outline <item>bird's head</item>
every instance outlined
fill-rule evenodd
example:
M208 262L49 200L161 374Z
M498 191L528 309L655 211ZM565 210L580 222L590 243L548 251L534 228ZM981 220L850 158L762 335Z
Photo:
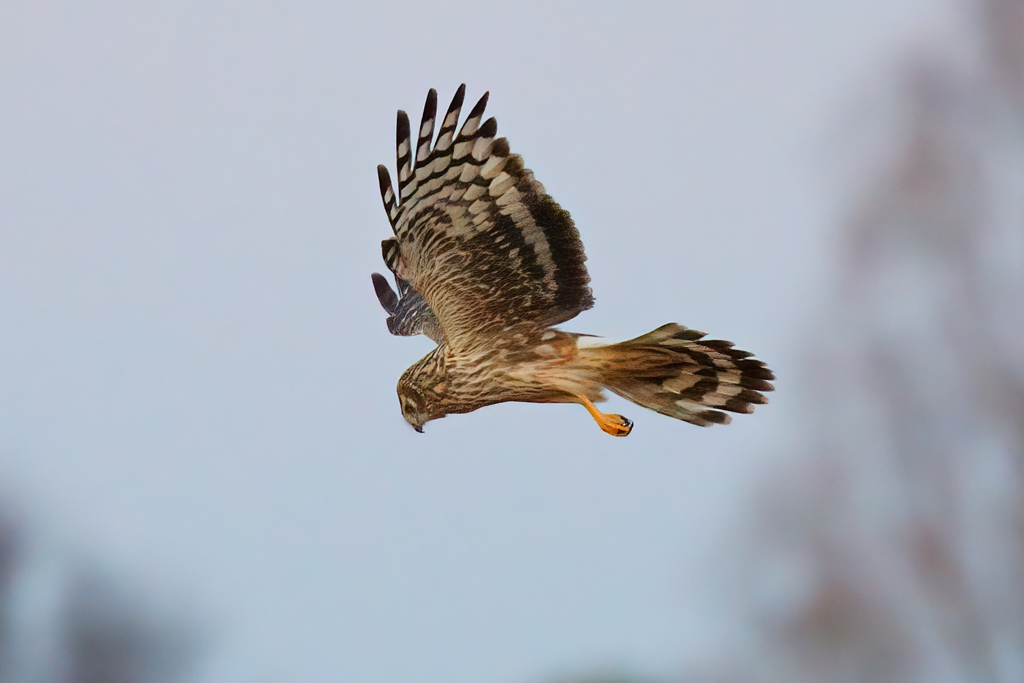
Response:
M408 423L418 432L422 433L424 424L428 421L441 418L448 414L444 404L446 395L443 371L439 377L437 365L420 363L408 369L399 380L397 391L403 416Z

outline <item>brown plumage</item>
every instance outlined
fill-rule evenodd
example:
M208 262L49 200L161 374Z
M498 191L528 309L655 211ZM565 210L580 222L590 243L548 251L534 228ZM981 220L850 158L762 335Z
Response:
M460 85L432 146L436 114L436 92L430 89L414 148L407 115L399 110L397 130L398 194L384 165L378 167L382 197L395 236L382 242L383 258L397 281L397 294L382 275L373 273L373 284L381 304L389 314L388 328L395 335L425 334L439 345L402 375L397 388L404 418L419 432L427 421L507 401L583 404L606 433L625 437L633 424L623 416L600 413L593 404L604 400L604 388L662 414L702 426L729 423L728 412L750 413L753 405L767 402L761 392L772 390L773 375L764 364L725 341L703 341L704 334L672 323L632 340L614 344L552 328L594 305L581 240L571 216L552 199L503 138L496 138L496 119L481 122L488 95L484 95L455 135L466 87Z

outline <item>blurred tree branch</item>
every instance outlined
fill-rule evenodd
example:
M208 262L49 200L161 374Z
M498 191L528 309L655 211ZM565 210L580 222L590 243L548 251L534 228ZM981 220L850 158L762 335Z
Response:
M93 571L80 566L69 566L58 572L47 571L48 564L32 557L24 527L10 511L0 508L0 683L170 683L181 679L195 658L197 641L189 624L161 613L145 598L135 595Z
M741 663L722 665L748 681L1024 681L1024 46L1024 0L984 0L978 5L983 44L988 48L980 65L965 69L940 57L916 58L907 69L896 99L901 129L896 149L850 211L836 299L815 340L818 369L808 423L815 446L762 492L745 567L750 565L756 650ZM782 575L799 588L788 592L772 589ZM765 602L758 594L783 595Z

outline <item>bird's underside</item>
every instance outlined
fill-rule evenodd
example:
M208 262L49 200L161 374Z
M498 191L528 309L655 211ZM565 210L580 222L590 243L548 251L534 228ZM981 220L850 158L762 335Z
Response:
M395 236L382 242L384 261L396 279L397 293L383 276L373 273L373 284L380 303L388 313L388 330L399 336L425 334L439 345L402 375L397 388L404 418L419 432L427 421L503 402L576 403L585 407L605 432L617 436L629 435L633 423L622 416L602 413L593 405L605 399L605 389L659 413L701 426L729 423L728 412L747 413L767 401L761 392L772 391L770 369L726 341L704 340L705 334L671 323L633 340L614 343L553 328L593 305L583 246L571 216L552 199L503 138L496 138L496 120L481 121L488 96L484 95L455 134L466 86L459 88L435 136L436 92L430 89L415 144L405 112L398 112L397 139L398 184L397 193L385 166L378 167L382 197Z

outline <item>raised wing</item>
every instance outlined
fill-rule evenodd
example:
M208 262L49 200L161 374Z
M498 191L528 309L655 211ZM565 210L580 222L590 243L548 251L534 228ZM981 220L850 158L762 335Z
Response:
M387 168L378 166L382 197L396 237L383 241L385 259L398 280L408 282L432 310L450 345L470 345L524 321L546 326L562 323L594 305L581 240L571 217L545 191L524 166L520 155L511 154L506 138L495 139L496 122L493 117L480 125L488 97L485 93L455 136L465 90L460 86L444 118L435 144L431 147L436 115L436 91L430 89L419 130L414 159L408 116L399 110L397 130L398 194L394 191Z

